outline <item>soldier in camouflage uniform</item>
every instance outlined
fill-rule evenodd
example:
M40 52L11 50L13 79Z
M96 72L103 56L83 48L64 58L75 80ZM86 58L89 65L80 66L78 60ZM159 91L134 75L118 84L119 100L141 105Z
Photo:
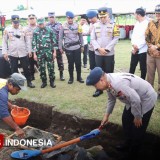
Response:
M71 11L67 11L66 13L67 21L62 27L62 28L59 33L59 48L62 53L63 51L63 47L62 49L63 43L63 39L64 41L64 45L65 51L68 61L68 66L69 74L70 78L69 79L68 84L72 84L74 80L73 75L74 67L74 63L75 63L77 74L77 81L81 82L79 83L84 83L84 82L81 76L81 52L84 52L81 50L84 50L83 43L82 30L81 26L77 24L77 23L73 21L74 15Z
M55 21L55 13L53 12L49 12L48 15L49 22L47 24L48 27L51 28L56 35L57 41L57 46L58 44L59 34L60 28L61 30L62 24L60 23ZM58 48L56 51L56 57L58 66L60 73L60 80L63 81L65 80L63 76L64 67L62 54Z
M154 86L154 82L156 69L157 69L158 75L158 98L160 98L160 4L156 6L155 10L156 20L151 20L146 31L146 41L148 46L147 63L147 81L153 86Z
M40 72L40 76L42 80L42 83L41 88L47 87L46 65L45 67L47 61L47 65L50 82L50 86L53 88L57 87L56 86L54 83L55 78L54 65L54 59L56 56L56 48L57 50L56 43L56 36L51 29L45 26L45 19L43 18L39 18L38 20L37 18L38 25L37 29L34 31L33 36L32 45L32 49L34 53L34 59L38 61L39 68Z

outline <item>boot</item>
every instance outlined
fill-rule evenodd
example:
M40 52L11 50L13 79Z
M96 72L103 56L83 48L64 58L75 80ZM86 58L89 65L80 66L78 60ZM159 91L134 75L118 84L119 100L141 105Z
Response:
M68 84L72 84L74 80L73 76L73 72L69 72L70 76L68 83Z
M34 83L33 85L31 81L27 81L27 86L31 88L35 88L35 86Z
M77 73L77 81L81 82L79 83L84 83L84 80L82 78L80 73Z
M54 80L50 80L50 85L53 89L54 88L57 86L54 84Z
M66 79L63 77L63 71L60 71L60 80L63 81Z
M45 88L47 85L47 84L46 80L42 80L42 83L41 88Z

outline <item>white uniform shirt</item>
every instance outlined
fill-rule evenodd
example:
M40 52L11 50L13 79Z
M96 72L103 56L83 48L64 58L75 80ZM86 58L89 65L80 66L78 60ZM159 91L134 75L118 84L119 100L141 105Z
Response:
M127 111L131 106L131 112L133 115L133 116L138 118L143 117L143 115L153 108L156 102L157 98L157 94L153 88L148 82L137 76L129 73L109 73L111 74L106 74L107 78L111 85L112 86L111 89L107 89L108 99L107 107L106 112L110 114L113 110L116 102L116 99L118 99L125 104Z
M84 45L88 44L87 37L89 33L89 25L85 24L83 25L82 26L82 32ZM83 36L83 34L84 34L84 35Z
M147 46L145 39L145 32L148 26L149 21L146 19L141 22L137 21L134 27L133 32L131 39L132 46L133 45L137 45L139 50L139 54L142 53L147 52L148 47Z

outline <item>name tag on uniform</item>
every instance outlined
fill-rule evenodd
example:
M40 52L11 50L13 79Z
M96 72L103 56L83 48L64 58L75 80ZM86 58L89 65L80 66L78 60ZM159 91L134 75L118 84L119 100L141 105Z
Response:
M125 100L126 98L125 93L124 95L122 91L119 91L116 97L121 100Z
M69 32L68 28L67 30L66 28L64 31L65 34L68 34Z

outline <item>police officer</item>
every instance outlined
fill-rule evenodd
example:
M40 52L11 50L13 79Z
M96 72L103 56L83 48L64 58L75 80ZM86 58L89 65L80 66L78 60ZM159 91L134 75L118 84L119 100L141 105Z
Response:
M10 60L11 68L11 72L13 73L18 72L18 62L20 59L20 65L21 63L24 73L24 74L27 80L27 86L31 88L35 88L35 87L31 82L31 76L29 68L29 63L28 54L32 53L31 52L30 47L30 39L27 37L26 32L23 27L19 25L19 16L17 15L13 15L11 16L12 22L12 26L7 27L4 32L2 43L2 53L4 56L5 60L8 60L6 61ZM8 58L9 55L9 59Z
M74 13L70 11L67 11L66 13L67 21L62 27L59 34L59 48L62 53L63 51L63 47L62 49L63 43L63 39L64 41L64 47L65 51L68 61L68 66L69 74L70 78L69 79L68 84L72 84L74 80L73 75L74 67L74 63L75 63L77 74L77 81L81 82L79 83L84 83L84 82L81 76L81 50L83 47L83 42L82 31L81 27L77 23L73 21L74 15Z
M45 20L44 18L41 18L37 19L38 26L36 30L34 30L32 44L32 49L34 53L34 59L38 61L39 71L40 69L40 75L42 82L41 88L45 88L47 85L46 67L45 65L47 61L47 65L50 82L50 86L53 88L57 87L56 86L54 83L55 79L54 64L54 59L56 56L56 48L57 50L56 41L56 36L52 30L45 25Z
M108 121L110 115L115 107L116 99L118 99L122 102L125 103L125 106L122 117L122 123L125 135L126 141L123 145L118 145L117 148L118 150L122 151L129 149L128 159L136 159L136 155L138 154L138 150L139 150L142 143L143 138L146 132L147 127L155 105L157 98L157 94L151 85L146 81L135 75L128 73L111 73L107 74L99 67L95 67L90 73L88 77L87 76L86 84L89 85L94 85L96 89L105 90L107 91L108 96L108 100L106 112L101 123L101 126L105 125Z
M55 13L53 12L49 12L48 15L49 23L48 21L47 26L51 28L56 35L57 42L57 46L58 46L59 34L60 28L61 30L62 24L60 23L55 21ZM65 80L64 75L63 77L64 66L62 54L58 48L56 51L56 57L58 66L60 73L60 80L63 81Z
M24 132L14 121L11 116L9 112L9 110L11 110L18 106L11 104L8 100L8 93L15 95L19 93L21 89L22 90L26 90L25 84L26 78L22 75L18 73L13 73L9 79L7 81L6 85L0 89L0 121L1 119L9 126L15 130L19 137L20 136L24 136L25 133ZM1 121L0 122L0 124L4 124Z
M25 28L27 36L29 37L31 42L30 45L31 51L32 49L32 45L33 31L37 28L36 17L34 14L29 14L28 17L28 24ZM31 80L35 80L35 75L34 77L35 71L35 64L37 67L37 62L35 61L33 56L33 52L32 51L29 55L30 70L31 74Z
M114 49L115 45L118 41L119 37L119 30L115 23L111 22L110 20L108 11L106 7L103 7L98 9L98 15L100 19L100 21L94 24L94 26L91 35L91 42L94 48L96 56L95 54L95 56L96 66L100 67L107 73L112 73L114 70Z
M89 35L90 35L93 29L94 24L98 22L99 21L97 15L98 17L98 11L96 10L90 9L92 10L88 10L86 14L86 16L87 16L90 23ZM90 68L91 70L95 68L96 67L95 56L95 52L92 44L91 43L90 41L89 44L89 58ZM104 92L100 90L96 90L94 94L93 93L93 97L97 97L103 93Z

